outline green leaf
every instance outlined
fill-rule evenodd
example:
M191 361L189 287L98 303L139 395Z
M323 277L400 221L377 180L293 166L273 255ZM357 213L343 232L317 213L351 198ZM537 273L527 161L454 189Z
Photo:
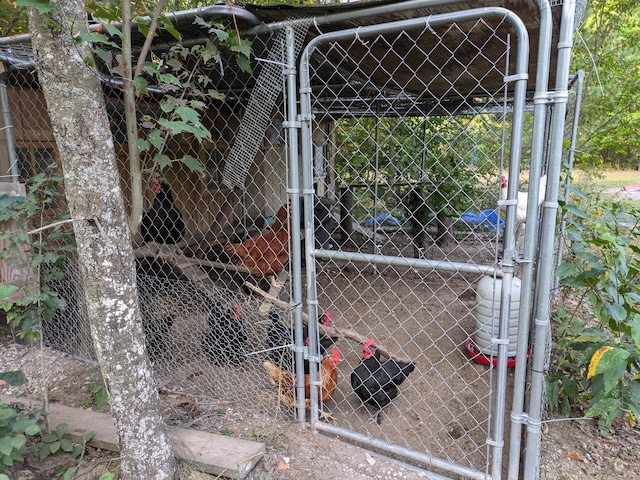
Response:
M53 10L54 6L50 4L49 0L17 0L17 5L23 7L32 7L36 9L41 15L49 12Z
M598 283L598 278L604 271L604 269L592 269L594 268L581 272L577 275L571 277L567 277L561 280L561 284L566 286L578 288L582 288L591 287Z
M154 157L154 161L158 164L161 170L162 169L170 165L171 165L172 161L167 155L161 154L163 155L157 155Z
M5 456L10 456L13 450L13 448L11 444L11 437L7 436L2 436L4 437L0 437L0 454L4 455Z
M45 433L42 438L42 441L49 444L54 442L58 440L58 436L53 433Z
M199 173L203 173L204 169L200 161L192 156L186 155L179 160L183 164L191 171Z
M26 437L23 435L17 435L11 439L11 445L14 449L18 450L24 446L25 446L26 442Z
M99 479L100 480L112 480L115 478L115 474L111 472L106 472L100 476Z
M556 276L561 278L571 276L576 274L578 270L577 271L577 267L572 263L566 262L558 266L555 273Z
M60 443L61 449L65 452L72 452L74 447L74 443L68 439L64 438L63 437L60 441Z
M158 129L153 129L149 134L148 139L151 144L157 149L161 149L164 139L163 135L161 133Z
M8 384L12 386L18 386L22 385L27 382L24 374L19 370L14 371L0 372L0 380L4 380Z
M231 49L233 51L239 53L245 57L247 59L249 59L252 51L251 47L251 43L248 41L243 41L241 44L232 46Z
M138 147L141 152L147 151L150 147L152 145L148 141L144 139L138 138L137 141Z
M145 78L138 76L134 78L132 82L134 87L136 91L142 94L147 94L148 82Z
M89 43L104 44L115 48L119 48L118 44L110 40L109 37L101 33L94 32L90 32L86 30L80 30L80 37L82 41Z
M112 36L118 37L120 40L124 40L124 33L114 25L113 25L109 22L102 22L102 27ZM111 18L112 21L118 21L121 19L117 18ZM102 18L109 20L109 18L103 17ZM110 17L115 17L112 15L110 15Z
M571 213L575 216L583 219L587 219L588 217L580 208L574 205L569 205L564 206L566 210Z
M199 113L195 110L187 106L181 106L176 109L176 113L180 116L181 119L186 122L190 122L194 124L200 124L200 117Z
M585 415L587 418L591 418L603 416L607 416L611 412L615 410L620 408L621 401L618 399L607 397L608 398L603 398L590 406Z
M40 426L36 424L33 424L25 429L25 434L32 436L39 434L41 430Z
M26 432L27 428L36 424L37 420L33 418L22 418L14 423L12 430L13 431L17 433L28 433Z
M135 17L134 21L139 31L142 35L146 37L150 31L149 24L148 22L144 20L140 17Z
M612 304L607 302L605 305L607 310L615 321L619 323L624 321L627 316L627 312L623 305L620 305L616 303Z
M598 363L595 370L595 374L598 375L613 369L619 365L627 361L630 355L628 351L624 349L620 348L615 348L607 351L603 354Z
M608 394L621 383L624 377L626 370L627 363L623 362L608 370L604 376L604 390L605 394Z
M96 405L99 411L105 410L104 409L108 402L109 398L107 390L104 387L97 393L96 398Z
M631 326L631 336L634 343L637 351L640 351L640 314L634 314Z
M9 419L13 418L17 415L15 409L11 408L1 407L0 410L0 422Z
M242 72L247 73L252 73L252 70L250 61L247 57L239 56L235 58L235 59L238 66L241 70Z
M181 121L173 121L162 118L158 120L158 123L170 131L172 135L177 135L184 132L188 132L190 128L187 124Z
M74 477L79 467L78 466L74 466L65 471L63 478L65 480L72 480Z
M50 452L54 454L59 451L61 446L61 442L59 441L55 441L49 445L49 448Z
M62 424L58 424L55 428L55 434L59 437L57 438L62 438L65 434L68 428L68 425L65 423L60 423Z
M7 300L12 294L16 292L19 288L18 286L10 284L3 284L1 285L0 286L0 302Z
M74 444L72 450L71 449L71 454L72 458L76 458L81 455L82 451L83 453L84 448L82 445Z
M159 24L168 32L179 42L182 42L182 37L180 33L166 16L163 15L159 17Z

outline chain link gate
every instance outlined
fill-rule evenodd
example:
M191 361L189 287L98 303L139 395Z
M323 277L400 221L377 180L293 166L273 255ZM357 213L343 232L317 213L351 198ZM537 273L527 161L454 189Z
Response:
M501 9L489 9L396 22L326 34L314 39L302 55L300 78L304 182L301 191L306 198L307 236L312 234L312 196L320 190L336 200L339 220L339 245L312 250L307 243L306 292L311 334L319 311L332 310L336 325L350 341L337 342L343 358L336 392L323 408L329 408L334 422L319 421L323 412L311 412L312 428L351 439L379 450L471 478L484 478L489 471L500 476L507 393L507 353L513 356L513 324L509 330L510 307L492 310L490 323L496 336L480 349L474 339L485 332L478 322L476 285L484 277L488 278L494 307L510 297L519 281L513 279L513 263L501 258L500 238L514 238L515 218L508 215L505 226L496 211L501 199L499 179L507 160L511 166L519 164L528 45L512 48L504 27L510 23L520 36L524 34L518 18ZM413 363L416 372L401 377L400 394L382 409L375 401L367 405L353 391L353 372L363 359L361 344L371 337L388 358ZM483 77L471 79L477 83L469 89L468 66L475 62L486 63L485 76L498 75L510 82L493 91L483 87ZM368 77L359 68L377 61L371 50L383 47L388 53ZM422 66L436 63L440 72L434 77L421 77ZM480 360L497 361L497 371L470 360L470 353ZM312 132L322 124L323 145L315 144ZM429 37L430 50L421 50L414 38ZM319 344L311 342L309 358L317 358ZM324 170L317 171L320 146L324 155ZM311 376L311 385L323 385L322 369L317 379ZM345 94L336 93L335 85L344 85ZM512 96L508 108L504 102L507 90ZM515 246L505 239L505 254Z

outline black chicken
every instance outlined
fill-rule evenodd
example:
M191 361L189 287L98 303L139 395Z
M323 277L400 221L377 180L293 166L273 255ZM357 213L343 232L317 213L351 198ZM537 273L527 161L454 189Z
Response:
M165 343L174 322L172 315L159 320L153 319L143 314L142 319L143 330L146 340L146 346L147 352L151 361L156 361L162 352Z
M335 336L334 337L324 334L320 336L319 344L320 342L320 353L324 356L331 346L332 347L337 341L339 337ZM333 321L333 317L330 311L326 310L320 315L318 319L319 323L327 327L331 326Z
M152 185L153 190L156 195L151 209L144 213L142 218L140 230L142 237L145 242L154 242L168 244L176 244L182 239L185 232L185 225L182 219L180 212L174 204L169 185L165 183L154 181Z
M379 351L374 347L375 339L368 339L363 346L363 359L361 363L351 374L351 385L362 402L377 408L376 421L379 425L381 410L399 395L398 387L416 367L413 363L398 362L392 359L381 362Z
M294 354L290 347L295 340L295 330L284 325L277 311L273 307L269 312L269 326L267 332L267 345L269 349L269 357L274 364L290 372L293 372L294 358ZM303 338L307 340L308 334L308 330L305 325L303 328ZM308 362L305 362L305 369L308 369Z
M294 372L294 354L290 346L295 340L295 329L286 327L282 322L278 313L272 308L269 312L269 327L267 331L267 344L270 350L269 355L273 363L290 372ZM323 357L329 348L337 341L337 337L331 337L321 334L319 343L320 345L320 353ZM332 316L329 311L325 311L318 319L319 323L327 326L331 324ZM309 342L308 327L304 324L303 329L303 338L306 346ZM304 362L304 373L309 375L309 363L307 359Z
M203 336L202 345L204 350L216 365L225 365L231 363L239 363L245 358L245 350L244 348L248 338L241 317L240 306L235 304L225 312L220 302L218 302L212 307L207 321L208 329Z

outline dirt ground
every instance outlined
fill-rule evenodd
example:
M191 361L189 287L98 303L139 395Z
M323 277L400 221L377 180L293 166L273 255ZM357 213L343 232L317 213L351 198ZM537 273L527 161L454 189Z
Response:
M161 394L165 417L169 426L176 425L226 433L234 436L264 442L267 448L266 454L247 478L251 480L279 479L284 480L304 479L315 480L334 478L353 480L421 479L430 477L426 473L406 464L386 458L336 438L321 434L313 434L296 423L283 421L281 417L269 417L249 409L237 409L227 404L224 417L210 415L212 406L196 396L180 393L165 387ZM615 424L615 434L609 438L599 437L594 420L551 418L544 422L541 461L541 478L546 480L611 479L640 479L640 431L620 424ZM95 408L95 398L88 392L100 376L97 366L75 359L68 355L46 348L44 352L44 362L50 401L81 408ZM21 387L0 386L0 393L15 395L17 399L24 395L37 397L40 390L39 371L40 358L39 349L14 343L11 337L5 334L0 341L0 364L3 370L21 369L26 375L30 383ZM15 468L10 471L11 480L42 480L54 478L55 468L75 463L68 457L52 456L44 463L29 461L28 465ZM97 479L103 471L117 472L118 466L117 457L112 453L88 449L75 478L84 480ZM183 480L213 478L186 467L181 476Z

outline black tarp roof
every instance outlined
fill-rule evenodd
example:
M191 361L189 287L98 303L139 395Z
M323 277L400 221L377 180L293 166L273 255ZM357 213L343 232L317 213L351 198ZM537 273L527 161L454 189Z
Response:
M227 3L168 15L185 42L196 43L206 37L206 32L193 22L195 16L209 18L222 15L232 19L242 31L266 32L288 20L314 18L306 34L305 44L322 33L444 13L477 8L498 6L512 11L523 21L528 31L530 48L528 91L534 91L540 28L540 15L537 0L473 0L459 1L429 2L413 0L405 1L354 2L332 5L294 5L264 6L248 5L232 7ZM482 24L486 27L469 26L472 30L465 32L464 25L455 30L435 29L442 39L442 49L448 56L455 50L455 56L478 55L475 46L482 45L482 57L463 73L469 77L469 82L460 81L460 73L453 62L443 66L434 60L433 72L421 65L421 75L448 76L457 77L456 95L472 95L481 77L483 88L490 90L497 88L505 81L502 75L491 73L491 64L504 50L504 43L492 44L493 28L510 29L508 23L496 27L489 21ZM34 69L27 35L0 39L0 60L11 68L26 70ZM393 71L396 76L412 75L410 59L406 60L407 66L404 70L395 68L391 64L381 70L380 65L396 61L389 53L387 43L381 40L379 49L373 48L374 55L363 56L358 66L361 72L369 73L371 81L376 82L376 72ZM253 77L234 68L234 62L226 62L225 69L212 68L207 71L217 89L224 93L245 90L252 85ZM550 64L550 86L555 78L558 39L562 10L562 1L552 1L553 34ZM159 31L154 43L154 53L160 55L177 42L167 31ZM429 42L429 36L414 38L409 34L401 40L394 40L394 49L409 48L419 42ZM254 56L265 58L270 47L268 42L254 42ZM440 85L436 82L430 84L431 94L444 96L449 85L446 80ZM132 38L134 47L143 45L144 36L135 31ZM460 46L464 37L473 36L469 52ZM431 45L419 45L424 51L437 56ZM411 77L397 79L401 84L411 86Z

